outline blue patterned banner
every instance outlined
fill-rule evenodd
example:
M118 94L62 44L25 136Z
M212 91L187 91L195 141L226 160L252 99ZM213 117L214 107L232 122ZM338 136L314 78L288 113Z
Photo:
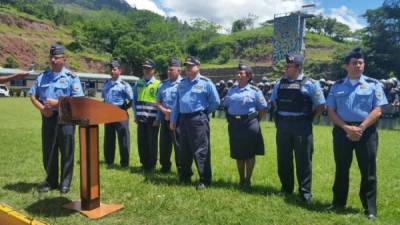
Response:
M284 59L285 54L291 52L296 52L298 53L303 51L304 43L305 22L305 18L303 18L301 12L297 13L294 13L290 15L280 16L282 17L275 16L274 21L273 51L272 56L274 65L280 61L280 60Z

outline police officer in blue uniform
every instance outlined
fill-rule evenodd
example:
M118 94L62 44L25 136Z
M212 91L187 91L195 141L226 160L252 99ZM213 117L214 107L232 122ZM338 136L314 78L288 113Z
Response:
M349 184L349 172L352 160L353 150L355 151L361 176L361 185L359 195L363 206L365 215L370 219L375 219L377 214L376 201L377 188L376 165L376 161L378 138L376 123L381 114L381 106L388 103L381 85L379 81L363 75L365 63L363 55L360 48L356 48L349 53L345 58L345 67L347 74L346 78L337 81L332 87L327 100L328 114L334 124L333 135L333 140L334 156L336 167L335 179L333 187L333 201L329 209L341 209L345 207L347 200Z
M130 141L129 122L128 119L125 121L117 122L105 124L104 133L104 153L105 161L108 167L112 167L114 163L115 153L115 146L116 132L118 136L119 149L120 153L120 164L122 168L127 168L129 165ZM133 99L133 94L131 86L126 82L119 77L122 72L120 64L117 60L113 59L110 63L111 73L111 79L106 81L103 88L102 95L104 102L117 106L124 110L130 109Z
M38 192L46 192L50 190L59 188L61 193L69 193L73 171L74 157L74 125L64 124L58 123L58 98L64 96L71 96L75 97L84 96L79 78L64 67L66 60L64 56L64 46L57 44L53 44L50 49L49 60L52 68L40 74L29 91L33 105L41 112L42 118L42 142L43 164L47 174L45 181L40 184L38 188ZM61 157L61 179L59 184L58 178L59 176L58 168L59 164L58 161L59 149Z
M179 145L178 141L179 137L179 126L175 130L171 130L169 125L170 123L170 116L174 101L176 100L177 94L177 87L182 79L181 74L181 64L178 58L171 58L168 64L168 79L161 82L157 95L157 105L159 110L158 119L161 123L160 133L159 137L160 145L160 156L161 172L166 173L170 172L171 168L171 161L170 159L172 151L172 145L175 153L175 164L179 173L180 169L179 158Z
M255 163L255 155L264 155L264 142L259 123L260 119L265 115L268 106L261 90L254 86L249 84L253 73L251 67L247 65L240 64L238 68L237 80L238 84L230 88L224 100L224 105L227 112L228 128L230 148L230 154L232 158L237 160L236 161L240 177L239 188L249 188L251 185L251 178Z
M180 136L179 140L180 148L180 156L181 168L180 181L185 183L189 182L192 175L191 166L194 157L200 179L197 189L203 189L211 184L212 176L210 154L210 131L208 114L216 110L220 104L220 100L216 88L211 80L201 75L199 71L200 65L200 61L195 57L191 56L186 59L184 64L186 67L186 78L182 79L178 87L177 97L172 110L170 128L174 130L179 122Z
M280 79L274 87L271 98L274 103L276 111L275 121L277 129L276 137L278 166L278 174L282 185L280 190L284 193L289 194L293 193L294 185L293 152L294 151L299 194L302 201L307 204L311 204L312 198L311 188L312 178L312 158L313 144L312 121L314 116L318 114L324 109L325 100L322 91L318 82L306 77L302 73L302 68L304 57L300 54L292 53L286 55L285 75Z

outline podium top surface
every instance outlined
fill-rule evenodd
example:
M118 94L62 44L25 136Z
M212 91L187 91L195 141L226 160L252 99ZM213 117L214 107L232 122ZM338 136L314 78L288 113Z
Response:
M63 123L70 123L85 126L124 121L128 119L128 113L116 106L109 104L96 100L84 97L62 97L59 99L59 103L60 121Z

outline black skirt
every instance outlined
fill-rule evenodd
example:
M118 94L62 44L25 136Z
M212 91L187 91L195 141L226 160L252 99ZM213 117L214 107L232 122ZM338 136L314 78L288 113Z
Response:
M256 155L263 155L265 154L263 137L261 131L257 118L235 119L234 117L228 116L228 128L230 148L230 152L231 158L241 160L251 159Z

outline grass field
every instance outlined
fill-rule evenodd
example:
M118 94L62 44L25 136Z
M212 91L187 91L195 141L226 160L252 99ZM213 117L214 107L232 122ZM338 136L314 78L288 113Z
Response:
M132 145L131 152L131 166L130 170L114 169L106 169L104 163L100 163L102 203L124 203L125 209L102 219L93 221L75 212L61 208L61 205L69 201L79 199L79 150L76 146L75 161L76 161L71 193L61 197L57 191L39 196L35 188L44 176L41 154L40 129L41 123L39 114L31 104L28 98L0 98L0 202L6 203L28 215L52 224L68 224L72 225L93 224L227 224L373 224L364 219L358 193L360 178L355 158L352 166L348 210L340 214L325 211L332 198L331 188L334 177L334 165L331 140L331 128L326 126L314 126L315 151L313 161L313 189L314 201L311 207L303 206L297 199L297 195L284 197L278 194L280 188L276 165L275 129L272 123L262 122L262 127L266 148L266 156L258 157L254 174L252 191L246 192L237 190L238 177L234 161L229 156L226 121L222 119L212 119L211 124L213 183L212 187L203 191L196 191L193 185L180 185L177 181L175 170L170 175L164 175L157 172L146 176L138 171L139 164L136 143L136 132L132 121L131 126ZM400 224L400 162L399 131L380 131L380 139L378 155L378 218L374 224ZM100 132L100 146L103 141L103 128ZM103 155L100 148L102 162ZM193 181L198 180L195 175ZM119 160L119 154L115 159Z

